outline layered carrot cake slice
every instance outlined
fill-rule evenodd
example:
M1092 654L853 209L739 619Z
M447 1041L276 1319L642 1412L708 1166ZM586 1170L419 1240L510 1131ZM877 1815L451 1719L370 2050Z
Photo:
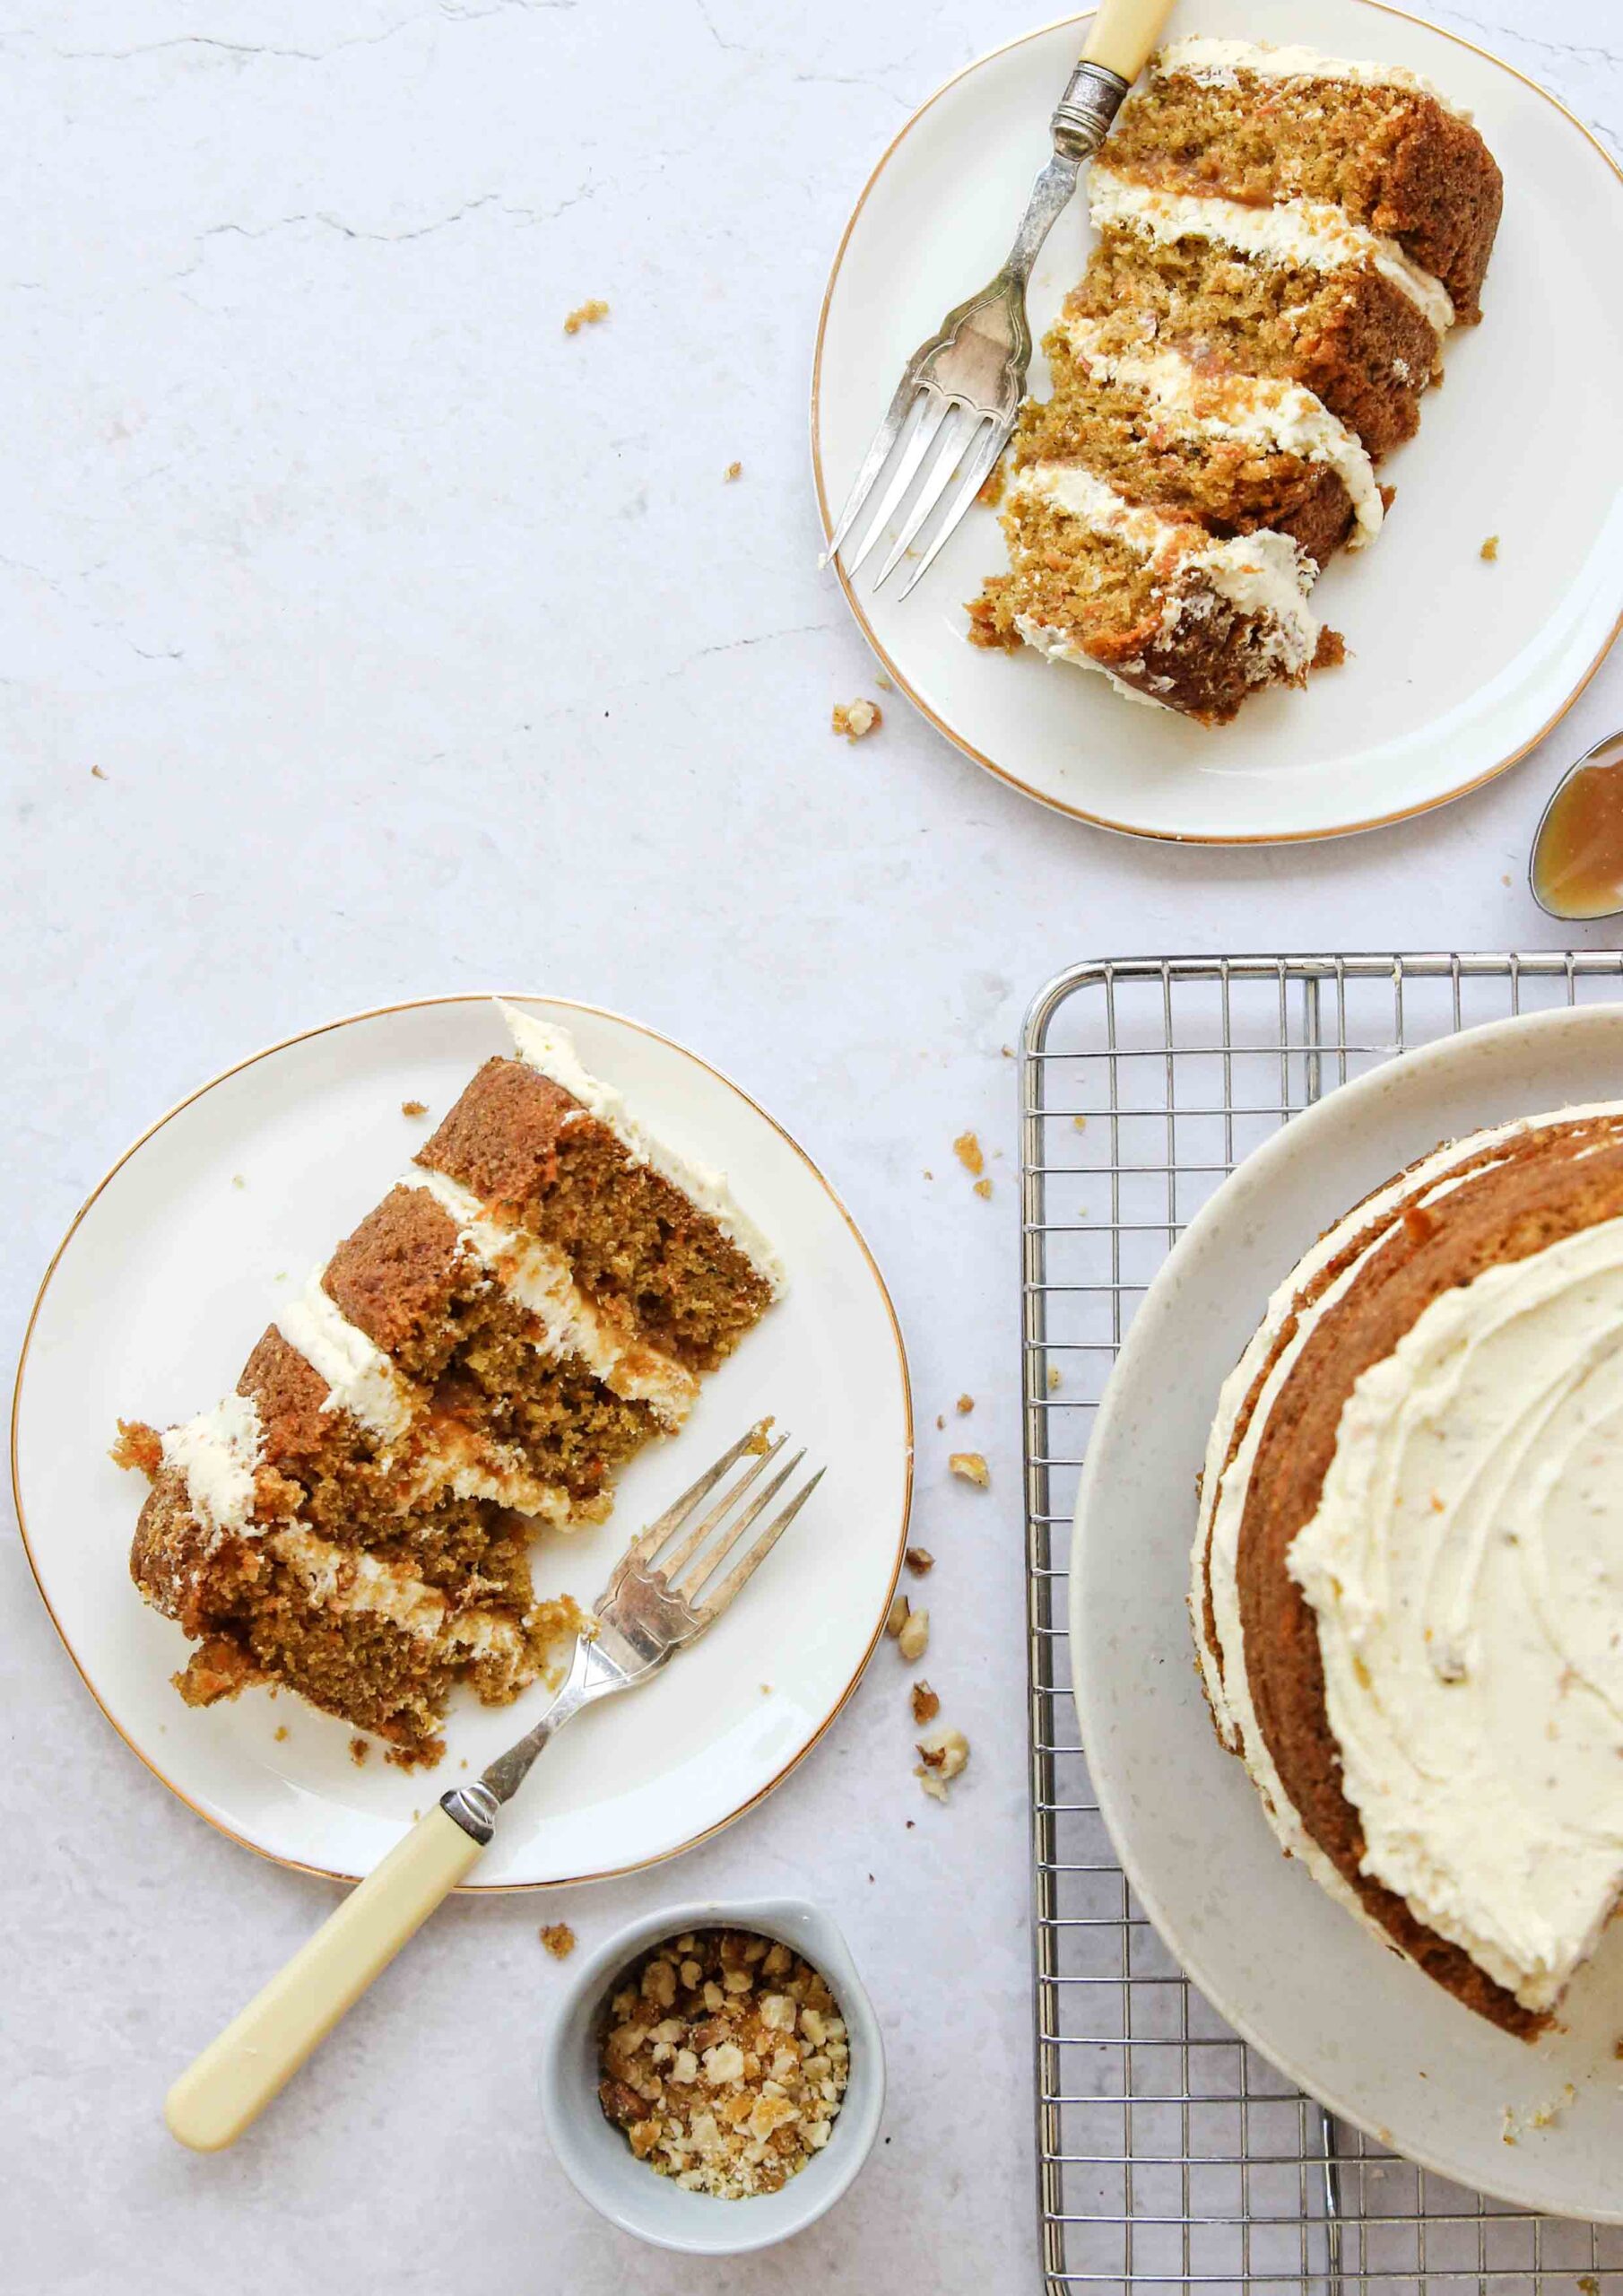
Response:
M1204 1465L1190 1608L1202 1679L1223 1743L1245 1761L1277 1839L1348 1911L1470 2008L1523 2039L1545 2031L1623 1896L1623 1105L1607 1104L1516 1120L1437 1149L1338 1220L1284 1279L1219 1398Z
M213 1411L161 1434L137 1422L123 1426L117 1456L152 1478L131 1553L136 1586L199 1646L178 1683L189 1704L206 1704L255 1682L283 1685L391 1744L395 1760L436 1760L446 1700L460 1680L490 1703L508 1700L547 1667L552 1649L579 1622L570 1604L536 1597L528 1557L534 1529L600 1521L611 1507L614 1470L646 1444L681 1427L703 1375L729 1353L781 1290L781 1267L719 1175L689 1162L644 1132L612 1088L586 1073L565 1033L507 1007L516 1053L482 1068L414 1163L263 1336L232 1395Z
M1420 395L1440 375L1443 338L1457 319L1473 319L1500 207L1499 171L1468 119L1404 71L1238 42L1191 38L1166 49L1126 104L1091 170L1089 196L1097 240L1086 271L1046 342L1053 393L1021 411L1003 519L1011 563L969 608L974 640L1104 670L1122 691L1214 724L1231 719L1247 695L1342 657L1340 638L1322 631L1305 602L1318 572L1339 548L1361 546L1378 532L1387 500L1374 464L1418 428Z

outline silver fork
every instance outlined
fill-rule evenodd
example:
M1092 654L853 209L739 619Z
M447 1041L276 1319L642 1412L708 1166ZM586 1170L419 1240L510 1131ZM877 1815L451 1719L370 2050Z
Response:
M725 1611L804 1506L825 1471L815 1471L761 1528L755 1526L805 1459L802 1448L740 1509L739 1503L777 1461L787 1439L752 1427L626 1549L594 1609L595 1625L577 1638L564 1683L532 1729L485 1769L479 1779L445 1794L224 2031L171 2086L165 2102L170 2132L195 2151L221 2150L247 2128L471 1866L492 1836L500 1808L516 1794L542 1750L565 1722L591 1703L639 1685L700 1637ZM702 1515L701 1505L748 1453L751 1463Z
M917 483L916 492L872 587L877 592L916 544L956 476L957 490L900 595L905 599L930 568L988 478L1011 434L1024 395L1032 346L1025 295L1032 267L1053 224L1072 196L1081 167L1096 152L1169 14L1173 0L1103 0L1085 48L1050 122L1055 154L1037 176L1009 257L987 286L948 313L940 329L915 352L856 476L825 552L825 563L835 559L898 447L895 470L846 574L855 576Z

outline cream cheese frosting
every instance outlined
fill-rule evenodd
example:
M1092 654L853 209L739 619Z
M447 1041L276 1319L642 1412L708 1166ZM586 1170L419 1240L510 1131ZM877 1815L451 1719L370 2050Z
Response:
M1381 529L1384 507L1370 457L1356 436L1306 387L1286 379L1239 374L1211 376L1200 372L1174 349L1109 350L1103 347L1104 322L1079 314L1063 322L1071 348L1102 378L1138 391L1178 429L1296 455L1331 466L1344 485L1354 508L1356 525L1349 547L1358 548Z
M1095 229L1126 228L1168 244L1187 237L1212 240L1262 261L1325 272L1372 266L1415 303L1440 338L1454 322L1454 304L1439 280L1410 261L1395 239L1357 223L1335 204L1297 198L1259 207L1214 196L1168 192L1133 181L1096 163L1090 172L1089 204Z
M1395 87L1428 96L1456 117L1469 121L1471 117L1427 78L1400 65L1340 58L1299 44L1279 45L1194 34L1168 41L1154 60L1150 73L1155 79L1178 74L1217 84L1236 85L1240 74L1278 81L1301 79Z
M413 1414L410 1388L383 1351L345 1318L322 1285L323 1268L315 1271L299 1297L280 1308L274 1322L283 1336L318 1372L330 1390L323 1409L345 1408L363 1427L386 1443L398 1440L408 1430Z
M251 1397L233 1393L208 1412L167 1431L161 1438L162 1464L183 1475L189 1509L208 1530L219 1535L242 1533L251 1518L256 1499L256 1473L263 1455L263 1431L257 1407Z
M683 1155L653 1135L628 1111L622 1093L586 1070L567 1030L499 1000L499 1009L510 1031L517 1057L569 1093L611 1131L633 1159L654 1169L703 1211L752 1264L777 1298L785 1287L783 1263L768 1239L738 1203L724 1172Z
M1294 1541L1287 1561L1316 1615L1328 1718L1341 1755L1343 1791L1358 1812L1366 1843L1362 1866L1532 2010L1549 2008L1594 1945L1623 1885L1623 1219L1580 1230L1523 1260L1494 1265L1430 1302L1392 1353L1362 1374L1343 1408L1318 1508Z
M369 1550L338 1546L301 1523L273 1532L266 1544L289 1566L312 1603L378 1616L413 1637L439 1643L448 1650L467 1649L482 1654L498 1650L517 1663L527 1657L521 1629L509 1615L481 1609L455 1610L445 1594L412 1573L383 1561Z
M1238 1543L1249 1480L1271 1408L1313 1333L1386 1239L1407 1204L1434 1206L1470 1178L1459 1170L1467 1161L1484 1171L1497 1161L1493 1152L1538 1127L1623 1116L1623 1103L1594 1103L1505 1124L1442 1146L1349 1212L1314 1244L1272 1295L1262 1322L1220 1392L1204 1461L1198 1525L1192 1554L1191 1612L1201 1676L1221 1738L1245 1762L1272 1830L1288 1853L1299 1857L1317 1882L1384 1941L1386 1935L1306 1829L1284 1788L1266 1743L1252 1697L1240 1622L1237 1576ZM1311 1304L1298 1308L1304 1292L1344 1254L1350 1263ZM1242 1410L1265 1364L1271 1364L1238 1446L1234 1438ZM1207 1596L1211 1596L1214 1650L1202 1627ZM1417 1906L1417 1913L1445 1935L1454 1934ZM1294 1314L1296 1328L1281 1346L1280 1335ZM1477 1958L1476 1948L1462 1937L1454 1938Z

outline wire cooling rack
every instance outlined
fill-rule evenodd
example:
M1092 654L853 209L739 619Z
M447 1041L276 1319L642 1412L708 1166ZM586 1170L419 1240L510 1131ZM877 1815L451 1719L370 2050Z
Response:
M1078 1474L1104 1385L1136 1305L1181 1229L1241 1157L1324 1092L1405 1049L1489 1019L1623 995L1623 954L1537 952L1120 960L1078 964L1038 995L1021 1042L1022 1338L1028 1597L1038 2199L1043 2272L1051 2296L1082 2288L1213 2288L1418 2296L1472 2283L1497 2296L1623 2288L1623 2231L1532 2215L1465 2191L1386 2152L1306 2099L1226 2027L1165 1952L1111 1854L1078 1738L1065 1636L1068 1545Z

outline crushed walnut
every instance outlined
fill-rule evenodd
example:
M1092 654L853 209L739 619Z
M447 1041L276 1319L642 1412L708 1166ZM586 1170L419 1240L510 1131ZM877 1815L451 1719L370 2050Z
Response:
M727 466L724 474L725 483L736 482L742 475L742 465L741 460L735 460Z
M940 1711L941 1702L940 1697L926 1682L921 1680L913 1684L911 1692L911 1710L915 1726L922 1727L935 1719Z
M539 1931L540 1941L549 1954L559 1961L566 1958L574 1949L577 1941L572 1927L565 1922L558 1922L542 1926Z
M929 1641L929 1613L927 1610L909 1611L897 1639L900 1656L909 1665L916 1664L924 1654Z
M929 1551L919 1546L909 1545L905 1552L904 1560L907 1567L913 1575L920 1577L926 1575L933 1568L934 1557Z
M904 1593L898 1592L893 1598L886 1617L884 1632L893 1639L899 1636L909 1615L908 1599Z
M981 1488L986 1488L989 1483L989 1470L985 1456L977 1452L954 1452L950 1455L949 1463L950 1472L957 1477L969 1482Z
M563 322L563 332L571 335L577 334L584 326L599 324L609 316L610 307L606 300L595 297L588 299L568 313Z
M720 1929L685 1934L653 1950L631 1970L612 1997L602 2047L601 2103L607 2118L624 2130L635 2155L685 2188L725 2198L742 2198L777 2190L827 2144L846 2086L849 2063L846 2027L822 1976L782 1943L746 1932Z
M834 705L831 721L831 730L853 742L862 739L882 726L882 712L879 705L870 700L860 698L848 704Z
M950 1781L963 1772L969 1757L968 1743L961 1731L952 1728L938 1728L916 1743L921 1760L915 1770L926 1795L945 1804Z

